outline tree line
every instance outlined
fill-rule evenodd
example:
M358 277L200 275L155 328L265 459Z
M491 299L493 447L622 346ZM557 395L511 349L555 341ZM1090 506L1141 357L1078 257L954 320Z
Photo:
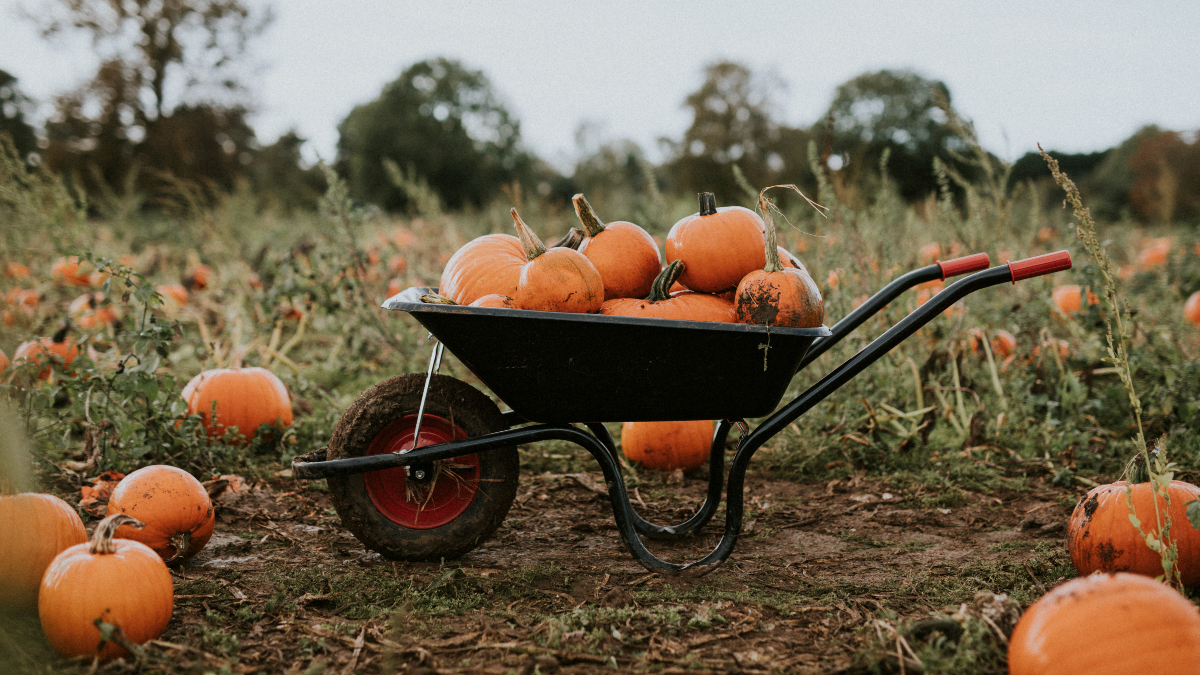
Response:
M954 113L947 85L906 69L862 73L838 87L825 115L805 128L780 122L777 107L782 84L729 60L707 65L702 85L683 100L693 119L681 139L661 139L666 159L652 166L637 143L620 139L589 148L565 176L524 147L520 125L484 73L451 58L432 58L409 66L373 100L356 106L340 124L335 169L347 179L354 199L396 211L413 206L413 185L423 185L449 209L478 207L516 184L550 199L567 200L573 192L714 191L726 202L741 202L747 187L791 182L815 191L819 172L838 188L840 200L867 200L885 179L905 201L915 202L956 186L947 175L973 178L980 157L970 160L973 130ZM312 208L325 187L323 171L301 162L303 139L293 131L264 146L248 122L251 100L238 73L250 41L270 26L270 11L254 13L243 0L53 0L32 19L47 39L69 32L87 33L102 61L91 80L54 98L54 112L39 131L28 120L32 104L13 75L0 69L0 132L7 132L20 155L59 173L88 194L140 193L151 197L184 183L214 194L249 188L265 206L283 209ZM1085 155L1053 153L1086 191L1101 215L1167 221L1200 217L1200 143L1195 136L1148 126L1115 148ZM1040 157L1032 153L1015 162L1008 175L1009 186L1049 177ZM997 158L985 153L983 159L1005 170ZM183 91L176 101L167 91Z

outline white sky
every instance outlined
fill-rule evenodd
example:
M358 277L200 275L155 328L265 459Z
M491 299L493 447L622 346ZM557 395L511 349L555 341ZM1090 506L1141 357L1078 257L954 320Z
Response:
M566 171L576 158L575 131L585 121L599 125L605 139L632 138L658 160L657 137L679 138L691 120L682 100L701 83L703 65L721 57L742 61L756 72L773 73L789 85L777 102L778 120L807 127L826 111L837 85L864 71L905 67L948 84L958 111L974 120L985 147L1011 160L1039 144L1050 149L1082 153L1111 147L1147 123L1180 130L1200 130L1200 2L1010 0L1006 2L869 0L742 2L615 0L600 2L472 0L276 0L276 21L253 46L254 71L249 80L257 112L252 119L260 140L267 144L292 127L310 141L306 156L334 158L338 124L355 105L372 99L409 64L432 56L449 56L485 72L521 123L526 146ZM65 39L47 45L15 11L21 0L0 0L0 67L19 77L21 89L41 102L89 77L96 65L86 39Z

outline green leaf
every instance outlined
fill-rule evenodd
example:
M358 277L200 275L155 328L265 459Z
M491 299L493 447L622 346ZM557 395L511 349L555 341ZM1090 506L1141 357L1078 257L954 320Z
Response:
M1200 499L1185 503L1188 521L1194 529L1200 529Z

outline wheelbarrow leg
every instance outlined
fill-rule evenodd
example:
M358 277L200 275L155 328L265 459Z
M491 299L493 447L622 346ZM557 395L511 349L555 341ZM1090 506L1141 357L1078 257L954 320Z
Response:
M727 420L720 420L715 431L710 451L708 488L705 500L691 516L680 524L672 526L661 526L646 520L630 507L631 520L637 532L652 539L663 540L676 540L700 529L710 521L719 506L724 485L724 476L725 442L733 423ZM603 424L590 423L585 425L609 451L615 462L620 466L614 439Z

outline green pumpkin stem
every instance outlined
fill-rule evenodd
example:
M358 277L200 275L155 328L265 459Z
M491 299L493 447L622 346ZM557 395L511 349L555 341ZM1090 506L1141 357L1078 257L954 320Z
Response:
M125 514L119 513L104 518L97 526L89 542L89 552L93 554L104 555L114 554L116 550L113 540L116 530L121 526L127 524L136 529L144 528L144 523Z
M526 255L527 260L533 260L545 253L547 249L543 243L537 236L524 222L519 215L516 209L512 208L509 212L513 219L516 229Z
M778 250L777 235L771 212L772 203L760 192L758 203L758 208L762 212L765 228L765 249L766 263L763 270L768 273L778 272L784 269Z
M572 200L576 213L588 237L594 237L603 232L605 228L605 224L599 219L590 205L581 193L574 195Z
M659 302L670 298L670 289L682 273L685 271L686 267L682 260L675 260L666 266L655 279L652 285L651 291L646 300L650 302Z
M1135 484L1148 483L1151 479L1149 467L1142 454L1138 452L1129 465L1128 483ZM1158 450L1153 450L1148 453L1151 458L1157 456Z
M702 192L698 194L699 202L699 216L707 216L716 214L717 210L715 198L715 194L710 192Z

